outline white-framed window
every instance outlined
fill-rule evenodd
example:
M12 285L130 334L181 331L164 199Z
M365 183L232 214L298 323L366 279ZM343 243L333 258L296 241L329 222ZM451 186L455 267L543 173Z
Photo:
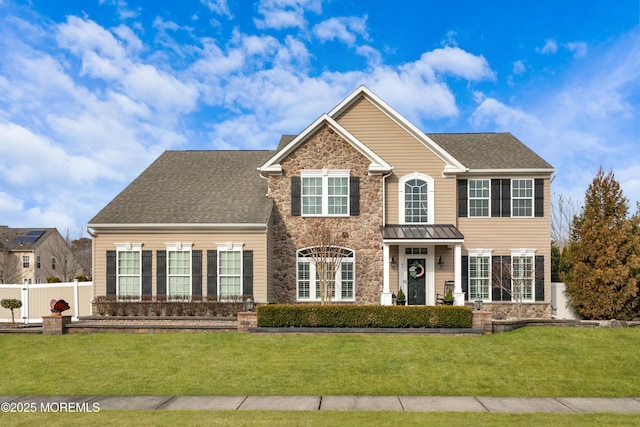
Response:
M475 301L476 299L480 299L484 301L491 301L491 281L492 277L491 262L491 256L492 250L488 249L478 249L474 250L469 250L468 254L469 266L468 274L469 282L469 301Z
M178 299L185 299L191 297L192 263L192 243L187 243L177 242L175 243L166 243L167 257L167 292L169 298Z
M53 257L51 259L51 269L54 270L56 269L56 259L57 258Z
M349 170L336 170L324 169L322 170L313 170L301 171L301 190L302 212L303 216L349 216Z
M353 301L355 298L355 251L344 248L340 248L342 255L335 266L335 262L329 262L327 270L327 274L333 274L334 285L332 295L332 301ZM312 256L312 252L308 247L297 251L297 301L321 301L319 277L316 267L316 263Z
M142 243L120 243L116 245L117 256L116 261L116 292L118 297L133 298L139 298L141 294L142 258Z
M38 256L36 256L36 268L41 268L41 258L38 254Z
M490 181L487 179L470 179L468 182L468 217L489 217L490 191Z
M533 202L534 198L533 179L511 179L511 190L512 194L511 203L512 203L511 210L513 217L533 217Z
M400 223L412 223L431 224L434 220L434 181L430 176L422 174L416 172L405 176L399 181L399 217Z
M230 243L218 244L217 248L218 252L218 296L222 299L230 297L235 297L243 295L242 278L242 253L243 243Z
M533 301L535 293L534 287L535 281L535 250L529 249L520 249L516 250L512 250L511 257L511 282L512 299L516 301Z
M22 258L22 267L25 268L29 268L30 266L30 256L28 255L23 255Z

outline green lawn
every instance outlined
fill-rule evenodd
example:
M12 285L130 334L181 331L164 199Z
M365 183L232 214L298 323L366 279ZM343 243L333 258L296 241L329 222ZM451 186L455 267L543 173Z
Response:
M478 337L371 335L257 335L231 333L123 334L99 334L54 336L0 335L0 394L76 395L441 395L524 396L590 396L611 397L640 396L640 328L610 329L591 329L532 327L507 333Z

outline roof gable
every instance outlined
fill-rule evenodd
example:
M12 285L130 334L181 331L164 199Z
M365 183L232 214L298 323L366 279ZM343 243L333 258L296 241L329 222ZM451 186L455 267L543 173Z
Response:
M371 162L369 166L369 173L374 174L386 173L391 171L392 167L360 141L356 138L347 130L328 115L324 114L315 121L299 134L291 139L284 137L282 138L277 152L261 166L258 168L261 174L265 176L275 174L281 174L282 170L280 162L284 159L323 126L327 126L332 129L341 137L363 155Z
M445 164L443 173L459 173L465 171L465 167L453 156L441 147L426 134L420 130L389 105L371 91L366 86L360 86L329 112L329 116L336 119L362 98L366 98L369 102L381 111L402 128L406 132L441 159Z

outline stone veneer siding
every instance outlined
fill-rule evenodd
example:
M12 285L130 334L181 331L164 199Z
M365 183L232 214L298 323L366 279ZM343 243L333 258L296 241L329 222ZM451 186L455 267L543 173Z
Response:
M325 219L328 224L338 232L348 235L346 247L355 251L355 304L380 304L383 274L382 265L382 240L380 229L382 222L382 175L369 175L368 169L370 161L329 127L325 125L279 163L283 171L282 175L269 176L269 195L274 201L274 245L272 288L273 301L279 303L296 303L296 252L303 247L303 234L307 223L317 221L315 217L291 216L291 177L300 175L300 170L319 169L350 169L350 175L360 177L360 215Z

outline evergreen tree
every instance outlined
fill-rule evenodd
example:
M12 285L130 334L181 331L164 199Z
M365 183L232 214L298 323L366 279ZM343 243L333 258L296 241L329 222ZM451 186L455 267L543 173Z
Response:
M567 255L568 271L562 275L566 285L566 291L578 314L587 319L614 319L628 320L640 316L639 280L640 276L640 219L637 214L629 218L628 202L611 170L607 175L600 169L585 194L585 203L581 213L575 216L572 226L572 236Z

